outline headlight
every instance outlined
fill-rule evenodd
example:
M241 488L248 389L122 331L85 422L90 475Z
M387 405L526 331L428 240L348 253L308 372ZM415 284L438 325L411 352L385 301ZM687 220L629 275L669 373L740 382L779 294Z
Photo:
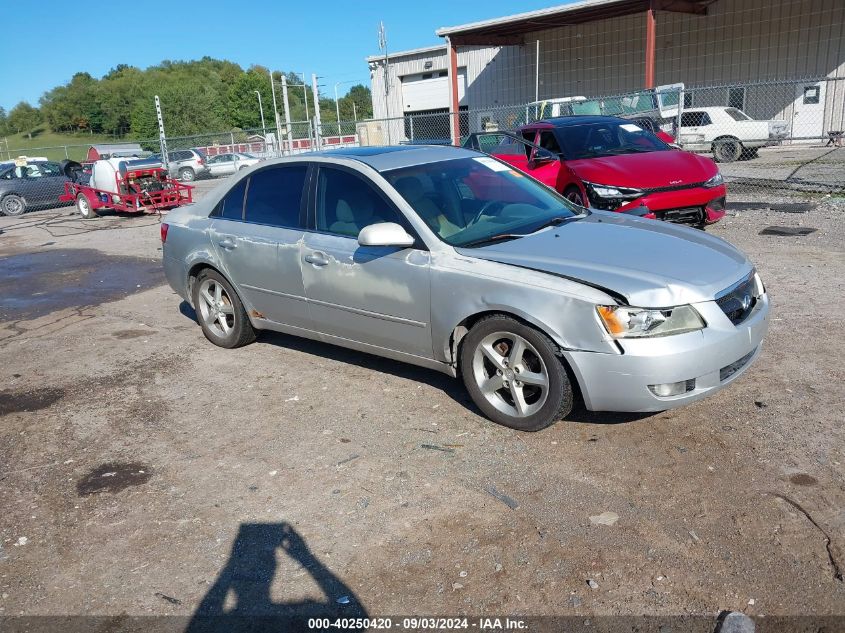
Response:
M643 195L641 190L632 188L618 187L585 182L588 191L601 198L610 199L634 199Z
M666 336L699 330L706 326L704 321L695 309L691 306L687 305L661 310L636 308L615 305L613 306L597 306L597 311L607 331L615 338L636 338Z
M702 184L702 187L707 188L712 188L724 184L724 179L721 173L717 171L717 174Z

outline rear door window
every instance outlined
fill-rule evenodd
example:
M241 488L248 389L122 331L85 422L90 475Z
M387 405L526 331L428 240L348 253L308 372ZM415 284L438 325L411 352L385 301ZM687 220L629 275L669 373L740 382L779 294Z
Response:
M250 176L245 205L245 221L289 228L301 228L300 216L302 197L308 168L305 164L267 168Z
M212 213L212 217L221 217L225 219L238 220L243 220L243 210L246 187L248 179L244 178L239 181L217 205Z

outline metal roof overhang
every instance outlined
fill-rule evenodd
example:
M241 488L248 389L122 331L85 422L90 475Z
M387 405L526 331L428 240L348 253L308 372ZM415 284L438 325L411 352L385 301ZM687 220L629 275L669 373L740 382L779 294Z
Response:
M483 21L452 27L444 27L436 31L437 36L448 37L452 45L482 45L503 46L524 44L524 37L527 33L641 13L650 9L654 10L685 13L697 15L707 15L707 8L717 0L584 0L584 1L496 19Z

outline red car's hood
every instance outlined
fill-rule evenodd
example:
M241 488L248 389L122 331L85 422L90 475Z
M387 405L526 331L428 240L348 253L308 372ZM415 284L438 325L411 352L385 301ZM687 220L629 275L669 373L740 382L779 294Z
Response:
M715 164L709 159L689 152L675 150L628 154L566 161L568 165L581 180L599 184L646 189L704 182L714 176L718 170Z

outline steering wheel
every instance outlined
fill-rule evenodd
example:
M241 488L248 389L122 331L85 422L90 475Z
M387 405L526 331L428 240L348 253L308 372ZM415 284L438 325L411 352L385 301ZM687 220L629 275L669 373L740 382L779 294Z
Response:
M472 225L478 222L488 209L498 205L503 208L505 203L497 200L490 200L484 204L481 208L473 218L467 225L468 226Z

